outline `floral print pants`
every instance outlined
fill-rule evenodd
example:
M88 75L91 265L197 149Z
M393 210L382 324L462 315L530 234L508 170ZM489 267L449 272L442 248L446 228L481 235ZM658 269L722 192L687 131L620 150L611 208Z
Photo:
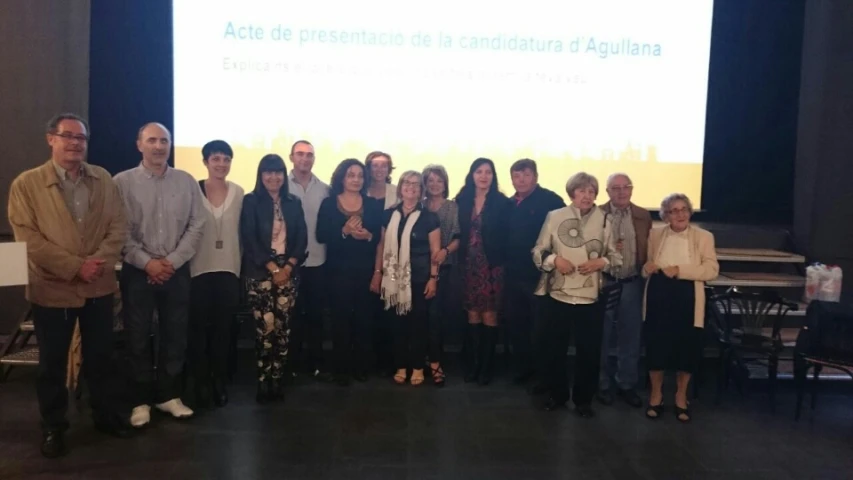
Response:
M287 363L290 329L290 316L297 296L298 278L293 276L290 282L282 287L277 286L269 279L260 280L248 279L248 302L252 310L256 325L256 347L258 374L258 382L264 382L270 380L275 383L280 381Z

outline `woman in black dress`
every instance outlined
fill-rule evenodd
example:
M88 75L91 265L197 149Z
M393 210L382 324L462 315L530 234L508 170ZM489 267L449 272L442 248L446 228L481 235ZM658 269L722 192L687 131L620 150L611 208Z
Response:
M482 385L490 384L493 373L494 351L497 335L497 316L503 285L503 265L506 233L504 229L504 220L511 205L509 199L499 191L495 167L491 159L478 158L471 165L463 187L455 198L459 211L460 235L459 263L464 269L464 307L468 314L468 330L466 348L468 358L465 382L477 381Z
M366 381L370 358L372 318L370 283L373 271L376 248L380 235L382 215L382 205L366 196L365 188L365 166L358 159L347 159L340 163L332 175L329 197L323 200L318 213L317 240L327 246L326 268L328 275L328 284L333 310L333 339L336 381L339 385L348 386L350 375L358 381Z

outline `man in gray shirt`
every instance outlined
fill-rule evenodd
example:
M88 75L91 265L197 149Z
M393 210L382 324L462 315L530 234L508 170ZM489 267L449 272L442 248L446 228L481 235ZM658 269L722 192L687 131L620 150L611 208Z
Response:
M189 261L195 253L202 234L205 218L200 186L188 173L170 168L167 163L171 146L171 133L160 123L148 123L138 131L137 146L143 158L138 167L118 174L115 178L126 207L130 234L123 251L124 259L121 278L124 320L130 346L130 359L136 385L131 423L135 427L145 426L150 420L150 406L153 402L158 409L177 418L191 417L193 413L180 399L180 378L184 365L188 325L190 285ZM151 337L155 308L158 314L158 329L156 333L159 345L155 382L152 358Z
M290 192L301 200L308 232L308 257L300 271L301 276L294 320L291 329L291 358L295 360L295 366L321 380L326 381L331 380L331 376L323 364L323 307L325 303L324 291L328 287L323 276L323 268L326 252L325 245L317 242L316 235L316 228L320 204L329 194L329 186L316 177L311 171L316 157L311 143L305 140L299 140L291 147L290 160L294 164L288 179ZM307 344L307 356L303 355L303 343Z

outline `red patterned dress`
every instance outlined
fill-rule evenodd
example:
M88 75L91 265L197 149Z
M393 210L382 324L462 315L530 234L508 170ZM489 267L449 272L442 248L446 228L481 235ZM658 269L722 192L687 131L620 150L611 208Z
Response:
M464 309L473 312L494 312L498 311L503 285L503 267L490 267L487 260L483 244L482 231L482 214L472 211L470 234L468 240L465 270L465 286Z

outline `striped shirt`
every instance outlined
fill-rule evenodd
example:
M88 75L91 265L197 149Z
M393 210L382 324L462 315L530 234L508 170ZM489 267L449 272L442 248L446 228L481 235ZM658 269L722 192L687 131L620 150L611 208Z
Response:
M119 173L114 179L124 200L129 226L129 238L123 250L124 261L142 270L151 259L166 258L177 270L194 256L203 232L206 217L199 185L188 173L168 167L162 176L157 176L141 164L136 168Z
M66 170L53 161L53 165L58 176L60 188L68 210L79 230L83 228L83 223L88 213L89 205L90 191L85 178L89 175L85 164L81 164L79 170L77 179L72 179Z

